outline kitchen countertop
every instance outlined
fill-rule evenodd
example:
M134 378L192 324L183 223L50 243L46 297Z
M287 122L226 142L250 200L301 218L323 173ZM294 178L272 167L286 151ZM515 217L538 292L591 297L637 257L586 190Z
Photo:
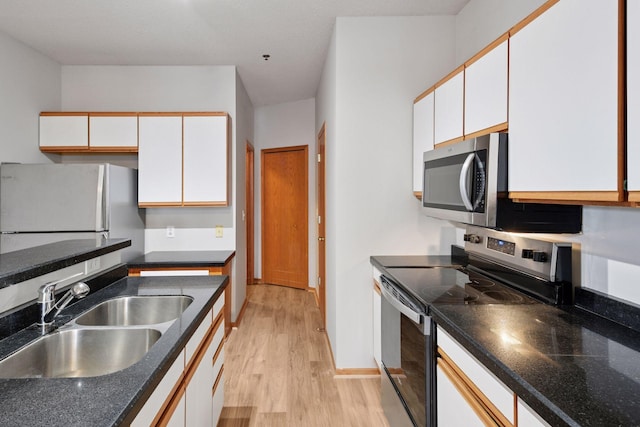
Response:
M616 316L617 323L593 313L614 314L633 320L640 315L640 308L624 304L624 309L614 301L601 297L588 290L577 289L576 294L590 311L574 306L557 307L545 304L515 305L492 304L486 305L462 305L428 304L428 313L434 321L452 336L534 410L553 426L640 426L640 331L624 325ZM464 264L459 257L435 256L371 256L371 263L385 273L385 268L421 268Z
M62 241L26 249L0 254L0 288L2 288L76 264L130 246L132 242L128 239L83 239Z
M188 295L195 298L181 316L173 323L140 361L121 371L97 377L81 378L54 378L0 379L0 394L3 398L0 425L40 425L68 427L73 426L116 426L129 424L157 385L228 283L228 276L201 276L197 277L126 277L92 294L68 307L63 314L75 317L103 300L123 295ZM38 337L40 333L33 326L0 341L0 357L7 355Z
M128 268L155 268L178 267L182 266L187 267L222 267L230 261L235 256L235 251L225 250L227 251L160 251L150 252L134 259L128 262Z
M546 420L553 426L640 426L640 333L631 329L572 306L560 308L543 304L525 306L495 305L464 306L432 305L430 312L436 322L456 339L482 363Z

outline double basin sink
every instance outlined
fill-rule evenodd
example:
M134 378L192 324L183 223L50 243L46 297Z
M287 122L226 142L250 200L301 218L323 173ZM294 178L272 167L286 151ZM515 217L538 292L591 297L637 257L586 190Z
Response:
M122 370L141 360L153 345L193 301L192 297L181 295L172 296L127 296L110 299L96 305L79 316L62 329L41 337L17 351L0 362L0 378L43 378L90 377L104 375Z

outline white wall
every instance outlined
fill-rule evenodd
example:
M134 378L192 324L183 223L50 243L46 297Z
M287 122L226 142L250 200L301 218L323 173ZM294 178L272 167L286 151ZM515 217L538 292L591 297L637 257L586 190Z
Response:
M255 139L254 143L255 153L255 220L255 273L261 277L261 215L261 151L265 149L304 145L308 145L308 197L309 203L308 207L309 243L308 251L309 261L308 269L309 273L308 286L315 287L317 274L317 223L315 219L317 210L316 199L316 159L315 104L315 99L308 99L299 101L255 108Z
M0 32L0 100L0 162L49 163L60 158L56 155L45 155L40 152L38 144L39 116L40 111L56 110L60 109L61 97L60 77L61 69L60 64Z
M371 255L400 254L448 253L450 244L455 240L455 229L447 223L426 218L420 211L420 204L411 193L412 171L412 100L454 66L454 17L399 17L371 18L337 18L335 32L335 59L331 47L317 96L316 133L324 120L327 124L327 326L337 368L375 367L372 357Z
M583 210L583 231L582 235L562 236L563 239L579 243L582 252L580 279L582 287L593 289L636 304L640 304L640 259L637 255L640 251L640 209L585 206ZM544 3L544 0L524 0L515 2L510 0L471 0L456 18L456 63L460 63L481 49Z
M62 66L62 109L69 111L221 111L230 113L231 125L231 199L229 207L203 208L160 208L146 209L145 251L220 250L237 250L232 275L234 290L232 297L232 320L238 315L246 294L246 247L236 247L245 237L243 223L238 222L244 205L244 184L238 186L238 181L244 183L244 140L252 137L253 127L252 105L234 66ZM223 226L223 238L215 238L215 228L218 224ZM165 235L167 226L175 227L175 237L170 238ZM105 157L118 163L118 156ZM77 161L69 156L64 156L64 161ZM91 161L92 157L85 156L79 161ZM126 162L136 160L129 158Z

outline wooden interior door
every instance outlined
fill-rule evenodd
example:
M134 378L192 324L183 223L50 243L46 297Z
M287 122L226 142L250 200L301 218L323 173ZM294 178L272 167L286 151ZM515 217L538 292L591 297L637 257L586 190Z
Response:
M318 273L317 290L320 310L324 327L326 327L326 256L325 233L325 172L326 168L325 155L325 125L324 123L318 135L317 146L318 153L317 164L317 200L318 246Z
M246 236L247 264L246 268L247 280L248 285L253 284L255 276L254 271L254 267L255 263L254 258L254 149L248 140L246 143L245 175L246 185L246 200L245 204L246 214L245 220L246 230Z
M296 146L262 150L261 155L261 190L262 256L262 279L263 283L283 285L306 290L309 286L308 277L308 146Z

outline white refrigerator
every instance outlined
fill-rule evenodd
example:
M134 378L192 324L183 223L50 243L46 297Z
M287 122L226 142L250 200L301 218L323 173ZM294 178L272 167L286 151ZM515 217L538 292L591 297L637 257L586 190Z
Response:
M4 164L0 165L0 253L4 253L63 240L80 239L131 238L132 246L123 251L123 263L144 253L144 211L137 207L137 170L108 164Z

